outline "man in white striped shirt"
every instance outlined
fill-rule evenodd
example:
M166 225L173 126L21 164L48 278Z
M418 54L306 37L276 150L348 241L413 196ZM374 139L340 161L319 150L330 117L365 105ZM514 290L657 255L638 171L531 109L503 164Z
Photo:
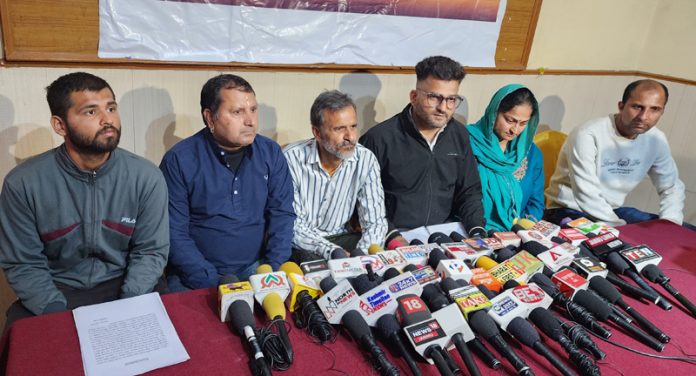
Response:
M349 251L357 248L366 251L371 244L382 246L387 229L387 222L385 217L384 196L380 176L380 167L373 153L358 143L358 130L355 104L348 95L335 90L324 92L318 96L311 107L310 118L314 138L288 145L284 151L294 183L294 206L297 216L294 227L293 248L293 259L307 258L307 251L312 255L328 259L337 247ZM359 228L351 225L351 218L357 210Z

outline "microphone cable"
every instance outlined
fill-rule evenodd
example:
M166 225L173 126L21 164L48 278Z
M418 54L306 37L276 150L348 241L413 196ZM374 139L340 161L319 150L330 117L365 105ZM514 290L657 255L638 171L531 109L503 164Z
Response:
M334 326L330 324L321 311L316 302L308 293L301 293L297 296L299 309L294 312L295 322L298 328L305 328L307 333L314 338L321 344L325 342L334 342L337 335L337 331Z
M264 356L270 364L271 368L275 370L282 371L289 369L292 363L289 353L289 349L285 345L279 334L274 329L278 323L282 323L289 334L291 327L286 321L279 318L268 322L265 326L258 329L257 337L258 337Z

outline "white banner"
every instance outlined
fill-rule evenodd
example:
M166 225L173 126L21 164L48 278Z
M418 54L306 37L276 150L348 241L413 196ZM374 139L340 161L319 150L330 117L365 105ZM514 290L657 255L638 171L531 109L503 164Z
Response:
M300 1L186 0L173 1L151 0L100 0L100 31L99 58L126 58L169 61L269 63L276 64L303 64L322 63L412 66L425 57L433 55L446 55L466 66L493 67L497 41L507 0L413 0L409 1L379 0Z

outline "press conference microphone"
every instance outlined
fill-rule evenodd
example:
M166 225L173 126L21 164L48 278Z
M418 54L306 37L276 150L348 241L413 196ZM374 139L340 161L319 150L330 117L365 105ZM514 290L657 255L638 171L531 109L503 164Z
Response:
M658 351L663 351L664 345L638 328L631 325L613 313L607 304L606 304L600 300L591 293L584 290L582 290L577 292L573 299L577 303L582 305L595 315L599 320L604 322L609 321L613 322L640 341L650 347Z
M685 307L686 307L693 316L696 316L696 306L684 296L669 283L670 279L664 275L662 271L655 265L646 265L642 270L642 274L651 282L660 284L663 288L681 303Z
M424 245L424 244L421 240L417 239L413 239L409 244L410 245Z
M288 301L288 307L291 312L295 312L295 322L298 328L305 328L310 335L318 339L321 344L332 339L336 333L334 329L322 313L317 303L313 298L319 295L320 291L316 290L317 285L307 285L314 282L303 279L303 272L295 262L286 262L280 266L280 270L285 272L292 286L292 292Z
M475 332L482 336L502 355L511 363L516 370L518 374L522 375L533 376L534 374L529 367L520 356L516 354L504 340L494 322L488 315L486 312L480 310L469 314L469 324Z
M364 256L366 255L365 252L358 248L354 249L355 250L350 251L350 257L355 257Z
M617 273L625 275L632 279L639 287L651 295L653 301L661 308L665 310L672 310L672 305L660 296L638 273L631 269L628 263L616 252L612 252L607 255L605 260L610 267Z
M477 226L470 229L469 229L468 233L469 237L473 238L476 237L485 238L487 234L485 229L479 226Z
M384 251L384 249L380 246L376 244L371 244L368 248L368 254L373 255L375 255Z
M248 304L242 300L235 300L230 305L228 315L230 316L231 324L239 335L245 337L252 353L253 360L250 361L250 367L253 375L259 375L268 376L272 375L270 368L265 359L261 346L257 340L255 331L253 314Z
M400 275L401 273L399 270L393 267L391 267L387 269L383 275L384 282L385 281L387 281L391 279Z
M454 243L453 239L441 232L435 232L430 235L428 239L428 243L438 243L436 244Z
M536 274L530 278L530 282L534 282L552 298L557 307L565 309L573 320L584 326L600 336L604 338L608 338L612 335L609 330L598 323L594 316L583 307L564 296L560 291L551 281L548 277L543 274Z
M525 345L535 350L539 354L546 358L551 364L565 376L573 376L574 374L541 340L541 338L538 333L527 320L520 317L514 317L507 326L507 332L520 342Z
M382 350L377 344L371 333L368 325L358 311L354 310L350 310L343 315L342 322L349 332L352 338L359 342L364 351L370 354L376 366L381 375L390 376L396 376L400 374L399 369L390 362Z
M491 351L487 349L483 343L476 337L468 342L474 352L492 369L499 369L502 364ZM468 285L469 284L465 281L461 284L451 278L447 277L442 279L440 284L443 291L449 295L451 292ZM470 367L466 359L464 359L465 363L470 371L477 366L474 364Z
M409 245L402 242L403 236L398 230L394 229L386 235L384 243L387 250L394 250L401 247Z
M395 348L397 353L404 359L411 372L415 376L420 376L421 372L407 348L406 348L401 336L401 328L394 314L385 314L377 320L377 329L386 343L390 344Z
M584 353L575 345L571 339L566 336L558 319L551 314L548 310L541 307L532 310L529 315L529 318L534 324L538 328L547 336L561 345L568 355L570 359L576 366L582 376L598 376L601 374L598 366Z
M461 234L455 231L452 231L449 237L455 242L463 242L466 238Z
M423 287L422 299L426 302L431 311L438 311L449 306L451 303L450 299L442 292L438 286L430 284ZM462 333L456 333L451 336L452 340L467 368L472 376L480 375L480 371L475 363L467 345L467 343ZM454 314L446 319L449 321L455 322L460 321L462 325L468 326L458 309L457 309Z
M250 276L250 281L254 290L256 298L262 306L268 318L276 329L279 338L282 343L282 353L280 354L286 364L291 364L293 360L294 356L285 321L286 313L284 303L284 299L290 294L290 289L285 272L273 273L272 267L267 264L262 264L257 267L255 275Z
M658 328L656 326L623 300L620 293L607 281L600 277L596 276L590 279L590 288L611 303L617 305L629 315L651 335L663 343L669 343L670 337Z
M424 302L416 294L407 294L397 298L398 307L396 312L396 316L404 328L404 331L417 352L424 357L432 360L442 376L453 376L454 374L449 363L445 360L445 356L450 357L442 347L447 345L448 339L437 320L433 319Z
M349 256L348 252L341 248L335 248L330 254L330 259L339 259L348 258Z

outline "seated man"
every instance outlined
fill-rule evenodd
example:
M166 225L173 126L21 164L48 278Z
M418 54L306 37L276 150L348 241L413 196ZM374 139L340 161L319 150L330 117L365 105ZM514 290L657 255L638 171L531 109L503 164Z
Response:
M200 100L202 116L206 127L194 135L180 142L165 154L160 166L168 185L171 244L170 261L167 274L171 292L216 286L221 276L233 274L243 280L255 272L261 259L275 269L289 258L291 250L292 229L295 216L292 206L292 182L285 159L278 144L269 138L256 134L258 126L258 107L254 91L247 81L235 75L225 74L211 78L203 87Z
M157 285L167 261L169 242L166 202L167 198L166 186L161 173L151 162L117 147L121 132L121 124L114 93L106 81L90 74L80 72L61 76L47 88L47 98L52 115L50 121L55 132L64 138L64 143L58 147L25 161L10 172L5 179L0 197L0 259L8 280L19 298L8 310L7 327L16 319L129 297L153 292Z
M385 196L386 216L392 227L409 229L452 221L461 221L469 235L485 235L481 185L476 161L470 145L469 133L464 125L453 118L453 114L463 99L458 95L460 84L465 74L462 65L448 58L434 55L423 60L416 65L417 87L410 92L410 102L401 113L375 126L362 136L359 142L374 153L381 167L381 175Z
M357 248L366 251L371 244L382 246L387 228L384 210L384 199L380 177L379 163L371 152L356 142L358 136L355 104L347 95L337 91L327 91L318 96L311 107L310 117L314 138L290 145L284 150L294 182L294 206L297 216L294 229L293 246L300 251L308 251L318 256L329 259L333 250L339 247L349 251ZM353 230L349 223L356 206L362 234ZM302 256L294 255L294 259L302 260Z
M684 184L679 180L677 168L664 133L654 127L662 116L668 99L668 89L662 84L653 80L639 80L628 85L618 106L618 113L587 122L571 132L559 155L556 169L545 192L548 203L545 219L558 224L565 217L576 218L581 216L615 226L658 218L657 215L622 206L626 197L648 174L661 197L659 217L682 225L685 194Z

